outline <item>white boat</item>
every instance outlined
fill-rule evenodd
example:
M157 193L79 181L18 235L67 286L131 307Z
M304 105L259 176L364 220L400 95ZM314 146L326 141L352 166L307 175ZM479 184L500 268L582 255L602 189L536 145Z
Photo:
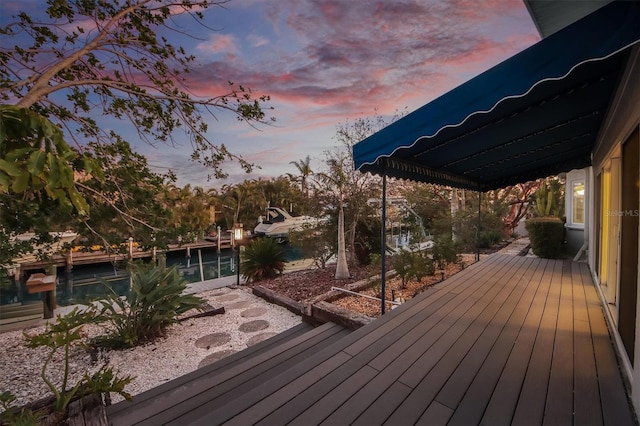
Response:
M267 207L267 218L260 217L258 225L254 229L254 236L264 236L278 239L279 242L284 242L287 238L290 230L300 230L305 224L318 224L320 220L317 218L309 216L294 216L281 207Z

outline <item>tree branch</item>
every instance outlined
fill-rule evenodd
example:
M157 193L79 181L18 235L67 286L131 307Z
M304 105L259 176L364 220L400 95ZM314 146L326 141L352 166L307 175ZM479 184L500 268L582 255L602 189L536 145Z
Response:
M146 222L131 215L121 209L106 196L102 193L80 182L74 183L79 187L87 191L91 192L95 196L101 199L111 206L115 210L124 218L138 223L142 225L155 232L161 230L152 226L147 223Z

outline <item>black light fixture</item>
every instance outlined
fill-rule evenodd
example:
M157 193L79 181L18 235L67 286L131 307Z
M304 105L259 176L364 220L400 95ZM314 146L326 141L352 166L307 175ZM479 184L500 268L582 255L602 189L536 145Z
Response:
M234 223L234 243L236 251L236 261L237 281L237 285L240 286L240 244L243 238L243 223Z

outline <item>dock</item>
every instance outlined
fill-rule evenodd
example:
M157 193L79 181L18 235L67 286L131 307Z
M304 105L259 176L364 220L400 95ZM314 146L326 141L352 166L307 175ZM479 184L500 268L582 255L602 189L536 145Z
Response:
M185 251L188 258L194 251L201 249L215 249L222 250L232 248L232 244L230 239L220 239L220 244L218 248L218 241L213 241L205 240L191 243L175 244L169 244L166 249L146 250L139 249L134 247L130 252L124 253L109 253L102 251L94 251L86 252L69 250L64 253L53 254L48 260L31 260L24 262L17 262L20 266L20 272L42 269L53 266L71 269L75 266L92 264L107 263L139 259L150 259L160 254L164 254L174 252Z

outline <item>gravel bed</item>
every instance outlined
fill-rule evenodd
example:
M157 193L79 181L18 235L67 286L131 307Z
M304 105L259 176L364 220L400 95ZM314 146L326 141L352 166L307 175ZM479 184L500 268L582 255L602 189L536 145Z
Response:
M143 346L121 351L104 351L96 357L81 349L75 349L71 355L71 374L69 383L74 384L86 372L90 374L106 363L121 376L135 376L134 381L125 388L132 396L195 370L205 358L214 360L220 357L213 354L220 352L227 355L244 349L253 342L259 342L265 333L279 333L301 323L300 317L281 307L269 303L251 294L249 287L231 288L222 288L198 294L214 307L225 306L225 314L208 317L189 319L172 326L165 337ZM22 405L49 396L50 392L40 377L44 358L48 352L45 348L29 349L24 346L23 331L0 333L0 393L8 390L17 397L16 405ZM62 379L62 354L51 362L50 373L59 383ZM226 333L231 338L217 339L213 336L211 344L195 346L198 339L216 334ZM87 326L84 330L87 338L100 334L104 329L94 326ZM257 330L255 326L240 326L246 323L254 324L257 320L268 322L268 327ZM23 330L32 334L44 331L44 326ZM114 403L122 399L119 395L111 395ZM249 314L241 315L250 308Z

